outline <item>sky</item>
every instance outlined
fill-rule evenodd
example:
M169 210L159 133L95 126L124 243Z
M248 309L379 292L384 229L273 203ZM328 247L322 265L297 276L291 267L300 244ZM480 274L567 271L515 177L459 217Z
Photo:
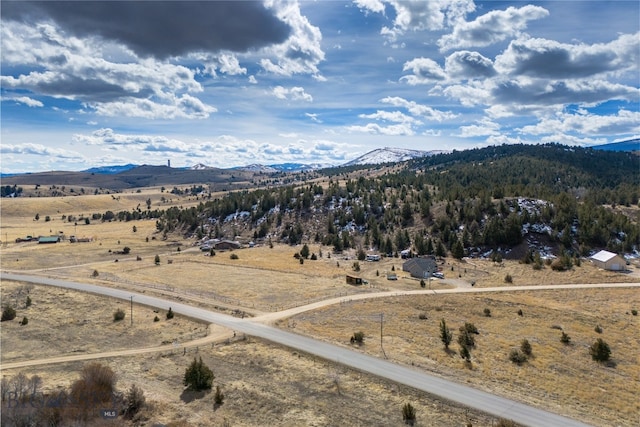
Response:
M86 169L104 165L146 164L188 167L197 164L225 168L254 164L305 163L340 165L376 148L393 147L420 150L454 150L505 144L557 142L570 145L589 146L640 137L640 1L552 1L548 2L445 0L413 1L384 0L324 1L17 1L3 0L0 6L0 109L0 172L9 173Z

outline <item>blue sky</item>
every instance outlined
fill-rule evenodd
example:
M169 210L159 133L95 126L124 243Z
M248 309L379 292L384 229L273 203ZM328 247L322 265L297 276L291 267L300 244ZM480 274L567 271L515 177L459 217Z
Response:
M223 2L219 1L14 2L3 0L1 7L1 119L0 170L5 173L85 169L94 166L120 164L165 164L169 158L174 168L200 163L217 167L291 162L339 165L376 148L395 147L423 150L461 149L499 144L556 142L586 147L640 136L640 2L630 1L473 2L469 0L401 1L396 0Z

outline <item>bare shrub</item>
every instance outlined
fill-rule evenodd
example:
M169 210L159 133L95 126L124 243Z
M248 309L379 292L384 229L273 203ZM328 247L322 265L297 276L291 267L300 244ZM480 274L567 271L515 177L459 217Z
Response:
M125 418L131 419L144 407L146 400L143 390L134 384L133 383L126 393L124 403L124 414Z

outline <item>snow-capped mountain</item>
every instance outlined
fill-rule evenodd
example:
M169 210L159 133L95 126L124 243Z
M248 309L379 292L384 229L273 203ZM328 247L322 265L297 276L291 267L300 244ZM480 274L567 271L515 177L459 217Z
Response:
M371 164L392 163L405 161L417 158L429 156L446 152L447 151L439 150L425 151L399 148L385 147L386 148L376 149L365 154L353 160L343 164L343 166L364 165Z
M189 168L191 170L203 170L210 169L212 168L208 166L201 163L199 163L194 165Z
M321 164L282 163L283 164L274 164L270 165L254 164L232 168L233 169L246 171L263 173L286 172L295 172L313 170L329 167L333 165Z

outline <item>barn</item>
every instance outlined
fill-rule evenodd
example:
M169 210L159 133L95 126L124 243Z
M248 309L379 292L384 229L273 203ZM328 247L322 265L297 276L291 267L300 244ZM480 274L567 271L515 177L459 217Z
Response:
M626 269L626 262L623 258L616 254L605 250L602 250L594 255L590 258L593 264L599 268L606 270L613 271L622 271Z

